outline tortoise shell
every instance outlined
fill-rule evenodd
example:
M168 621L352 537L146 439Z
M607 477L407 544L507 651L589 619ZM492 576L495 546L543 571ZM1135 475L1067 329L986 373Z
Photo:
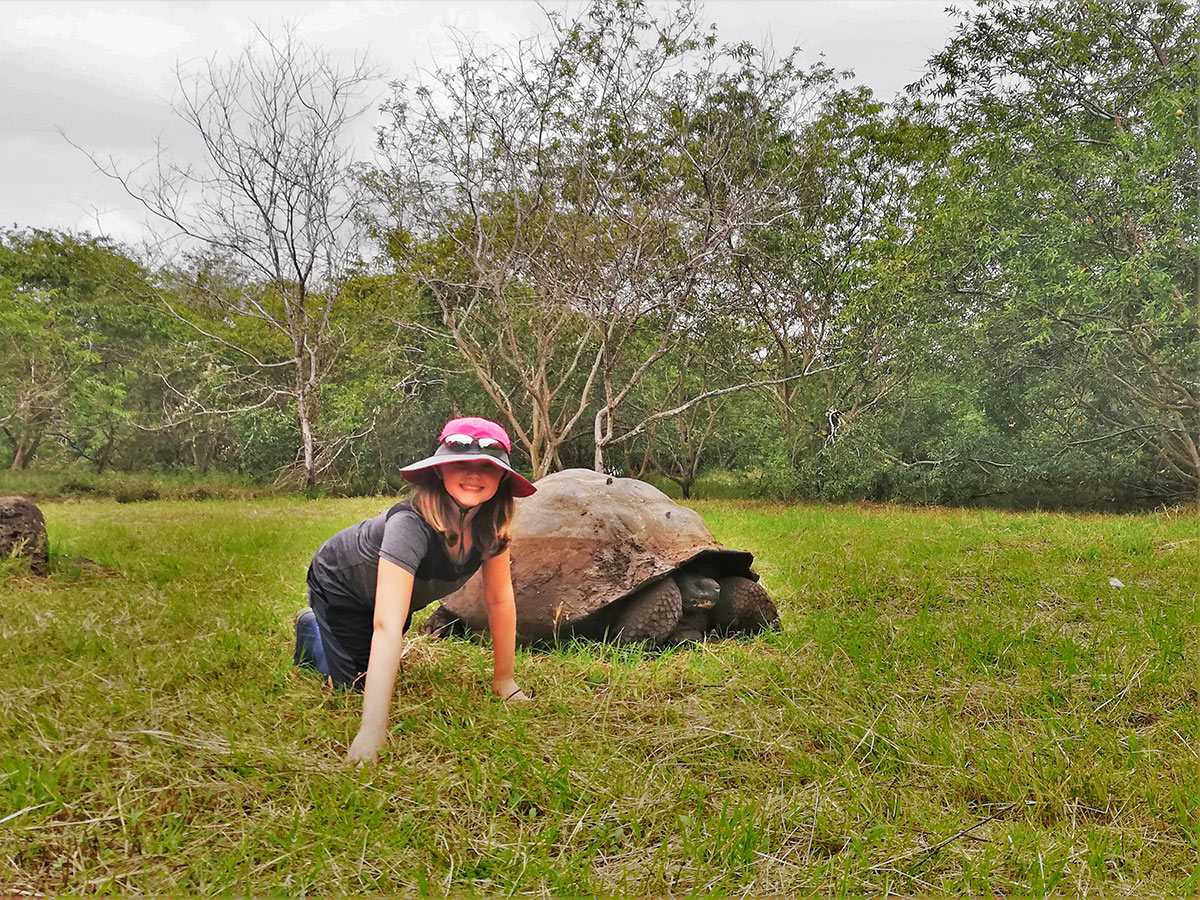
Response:
M758 581L750 552L729 549L718 543L699 514L672 501L665 493L640 480L610 476L585 469L571 469L546 476L536 483L537 493L516 503L510 547L517 616L517 640L524 643L551 639L560 634L578 634L588 637L602 636L613 614L628 597L686 566L701 565L717 575L739 575ZM487 631L487 617L479 572L463 588L442 600L443 607L475 632Z

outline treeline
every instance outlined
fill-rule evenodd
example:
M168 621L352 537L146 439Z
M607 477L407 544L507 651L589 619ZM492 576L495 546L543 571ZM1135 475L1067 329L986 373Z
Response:
M1200 501L1200 86L1196 9L1185 2L1021 4L991 0L960 16L953 37L904 96L886 104L846 73L744 45L726 47L690 4L657 15L639 1L608 0L570 21L549 13L541 33L520 45L484 52L463 41L456 57L418 82L392 85L373 164L352 161L344 140L375 74L364 60L342 68L289 33L263 38L236 59L182 75L178 113L208 150L201 164L164 159L132 172L110 169L174 237L171 254L132 251L97 237L14 228L0 235L0 466L86 465L103 470L228 472L352 491L385 491L448 415L477 412L504 421L519 446L519 464L538 475L573 464L674 480L687 495L705 472L735 472L763 496L1088 507Z

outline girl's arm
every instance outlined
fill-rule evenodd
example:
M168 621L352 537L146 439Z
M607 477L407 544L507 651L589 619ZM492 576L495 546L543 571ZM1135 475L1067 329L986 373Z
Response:
M486 604L493 648L494 662L492 685L492 692L503 699L526 700L530 698L519 688L514 679L514 663L516 618L509 551L505 551L485 561L482 567L484 600Z
M347 761L362 763L375 762L378 751L387 740L389 711L402 649L403 629L411 602L414 578L407 570L381 557L379 563L374 614L374 627L364 689L363 710L360 728L347 754Z

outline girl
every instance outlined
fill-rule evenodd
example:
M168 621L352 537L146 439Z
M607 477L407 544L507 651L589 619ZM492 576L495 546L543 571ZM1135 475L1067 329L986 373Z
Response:
M390 703L401 655L402 635L410 625L413 612L457 590L481 566L494 654L492 692L504 699L529 700L514 680L515 613L508 544L514 497L533 495L535 487L510 467L510 441L502 426L481 417L451 419L442 430L435 454L401 469L402 476L415 485L412 498L336 534L319 548L307 572L309 604L296 619L295 663L317 669L336 686L364 690L361 727L348 752L349 762L373 762L386 739Z

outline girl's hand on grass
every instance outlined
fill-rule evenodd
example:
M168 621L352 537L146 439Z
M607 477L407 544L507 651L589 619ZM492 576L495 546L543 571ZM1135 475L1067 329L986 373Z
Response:
M383 746L386 740L386 733L360 730L353 742L346 756L347 762L354 763L360 766L377 762L379 749Z
M497 696L505 700L511 700L528 701L532 699L516 684L514 679L505 679L507 680L493 681L492 686L492 692Z

